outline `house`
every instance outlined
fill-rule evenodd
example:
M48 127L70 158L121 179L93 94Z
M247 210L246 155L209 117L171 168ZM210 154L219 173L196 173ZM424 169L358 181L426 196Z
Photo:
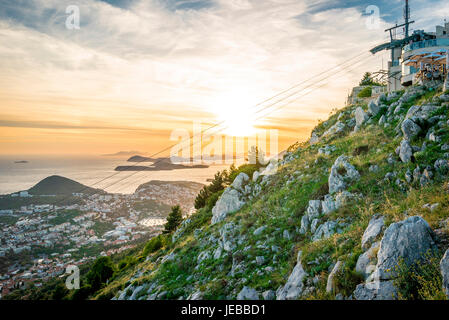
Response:
M415 22L410 20L410 9L408 0L405 1L404 17L405 23L398 25L398 24L384 31L390 33L390 41L377 46L369 51L374 54L384 50L391 50L391 61L388 62L388 92L398 91L414 84L422 84L432 87L440 85L444 83L444 86L449 89L449 81L448 77L449 63L449 23L445 22L443 26L435 26L435 32L426 32L423 30L415 30L410 36L409 32L409 25ZM404 37L397 39L395 30L404 27Z
M422 30L415 31L417 41L413 41L402 49L402 53L400 61L401 65L401 86L406 87L417 83L421 84L426 81L435 80L446 81L449 68L449 22L442 26L436 26L436 31L427 33Z

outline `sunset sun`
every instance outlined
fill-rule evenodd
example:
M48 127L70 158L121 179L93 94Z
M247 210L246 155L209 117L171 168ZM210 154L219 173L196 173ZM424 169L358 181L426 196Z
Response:
M222 132L226 135L244 137L253 135L257 132L255 127L257 118L259 115L257 112L258 108L255 106L257 102L249 92L238 90L233 90L217 97L213 107L213 111L217 118L217 122L221 123Z

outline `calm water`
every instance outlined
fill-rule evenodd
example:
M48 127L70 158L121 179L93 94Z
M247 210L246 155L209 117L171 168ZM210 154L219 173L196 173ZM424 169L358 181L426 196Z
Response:
M22 156L18 157L8 156L0 156L0 194L6 194L28 189L46 177L53 175L58 175L72 179L88 186L103 189L112 193L133 193L139 185L152 180L162 180L171 181L180 180L207 183L207 179L212 178L215 173L228 167L229 166L217 165L204 169L187 169L167 171L147 172L117 172L113 169L119 165L133 165L122 158L100 157L81 158L79 157L56 157ZM26 160L30 163L13 163L21 160Z

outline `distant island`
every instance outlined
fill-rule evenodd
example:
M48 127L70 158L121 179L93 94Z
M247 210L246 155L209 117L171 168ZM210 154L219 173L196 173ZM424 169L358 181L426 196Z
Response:
M181 163L173 163L171 158L165 158L167 157L159 158L153 158L136 155L131 157L126 161L136 163L148 162L152 162L152 164L148 166L139 165L121 166L117 166L114 171L162 171L184 169L202 169L207 168L210 166L201 164L195 165L188 165L180 164L183 162L188 162L188 159L180 158L176 156L174 160Z
M155 158L146 157L138 155L135 155L131 157L126 161L131 162L153 162L158 160L159 159Z
M142 152L136 151L120 151L115 153L109 154L103 154L102 156L110 157L113 156L128 156L138 154L142 154Z
M14 161L15 164L25 164L30 162L26 160L17 160L19 161Z
M119 166L115 168L115 171L166 171L170 170L189 169L202 169L210 167L206 165L192 165L186 166L188 165L177 164L161 163L155 166Z

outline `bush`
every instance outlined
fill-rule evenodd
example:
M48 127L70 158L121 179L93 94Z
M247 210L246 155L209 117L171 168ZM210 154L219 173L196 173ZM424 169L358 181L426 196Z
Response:
M442 287L442 277L440 271L440 255L428 252L425 256L423 260L419 261L412 265L407 265L402 258L395 269L397 276L394 280L394 284L398 291L398 299L415 300L446 300L446 296Z
M94 292L101 288L103 284L104 284L113 276L114 272L114 266L110 257L106 255L105 257L101 257L96 260L90 270L86 275L86 279L92 290Z
M335 287L337 292L342 294L346 297L351 295L355 289L357 285L363 282L364 280L363 276L354 270L352 270L346 267L336 273L338 274L334 277L334 281Z
M372 95L372 89L371 87L367 87L363 89L358 93L357 97L358 96L360 98L364 98L371 97Z
M150 240L145 246L143 253L144 256L148 256L150 254L155 252L164 246L163 236L161 235L158 236Z

